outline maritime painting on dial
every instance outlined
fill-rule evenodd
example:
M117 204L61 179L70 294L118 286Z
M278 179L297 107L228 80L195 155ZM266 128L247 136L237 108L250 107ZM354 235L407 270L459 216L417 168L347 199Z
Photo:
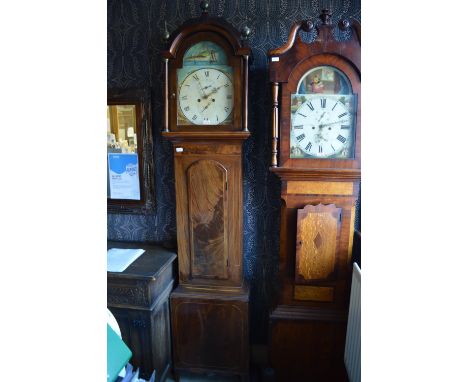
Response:
M225 52L221 47L210 41L203 41L194 45L186 51L183 60L183 67L177 71L178 89L178 107L177 124L182 125L223 125L232 123L232 115L234 103L234 87L232 79L233 69L229 66Z
M338 159L349 159L354 157L356 101L356 97L352 92L350 81L342 72L332 66L321 66L313 69L306 73L299 82L297 93L291 95L291 125L290 158L315 158Z

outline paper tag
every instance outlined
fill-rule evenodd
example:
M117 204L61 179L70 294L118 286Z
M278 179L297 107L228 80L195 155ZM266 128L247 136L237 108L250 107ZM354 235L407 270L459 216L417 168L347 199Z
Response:
M272 57L271 60L273 62L278 62L279 61L279 57Z
M176 149L176 152L183 152L184 149L181 147L176 147L175 151Z

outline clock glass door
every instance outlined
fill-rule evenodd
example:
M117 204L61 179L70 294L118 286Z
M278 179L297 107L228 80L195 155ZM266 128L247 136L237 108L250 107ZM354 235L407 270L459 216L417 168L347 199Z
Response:
M305 73L299 82L296 93L291 95L291 131L290 158L316 158L339 159L349 159L354 157L356 109L356 96L352 92L351 83L344 73L331 66L319 66Z
M226 54L220 46L210 41L202 41L189 48L184 55L182 68L177 70L178 92L177 98L178 104L177 125L222 125L231 124L234 101L233 68L229 66Z

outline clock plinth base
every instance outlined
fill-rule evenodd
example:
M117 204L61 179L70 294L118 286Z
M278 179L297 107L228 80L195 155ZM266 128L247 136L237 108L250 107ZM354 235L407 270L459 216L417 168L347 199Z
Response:
M270 355L270 362L278 382L287 381L341 382L348 381L343 359L346 335L347 315L346 310L337 310L286 305L280 305L270 314L270 336L269 341Z
M173 345L174 368L177 375L184 372L197 373L213 373L221 375L239 375L243 381L248 381L249 369L249 334L248 330L249 312L249 291L248 287L241 288L237 291L216 289L204 290L180 285L171 295L171 314Z

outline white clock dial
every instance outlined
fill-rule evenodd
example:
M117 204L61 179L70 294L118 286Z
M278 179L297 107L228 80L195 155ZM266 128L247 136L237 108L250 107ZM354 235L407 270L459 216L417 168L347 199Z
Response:
M223 123L230 115L233 109L233 97L234 91L232 82L228 76L223 72L217 69L209 68L202 68L192 72L184 79L180 85L178 98L180 110L188 121L193 124L202 125L217 125Z
M291 142L292 145L300 148L305 155L314 157L323 158L340 156L344 150L348 148L353 138L353 118L348 107L339 98L332 96L318 95L316 96L309 96L299 107L292 117L291 122L292 139L296 142Z

